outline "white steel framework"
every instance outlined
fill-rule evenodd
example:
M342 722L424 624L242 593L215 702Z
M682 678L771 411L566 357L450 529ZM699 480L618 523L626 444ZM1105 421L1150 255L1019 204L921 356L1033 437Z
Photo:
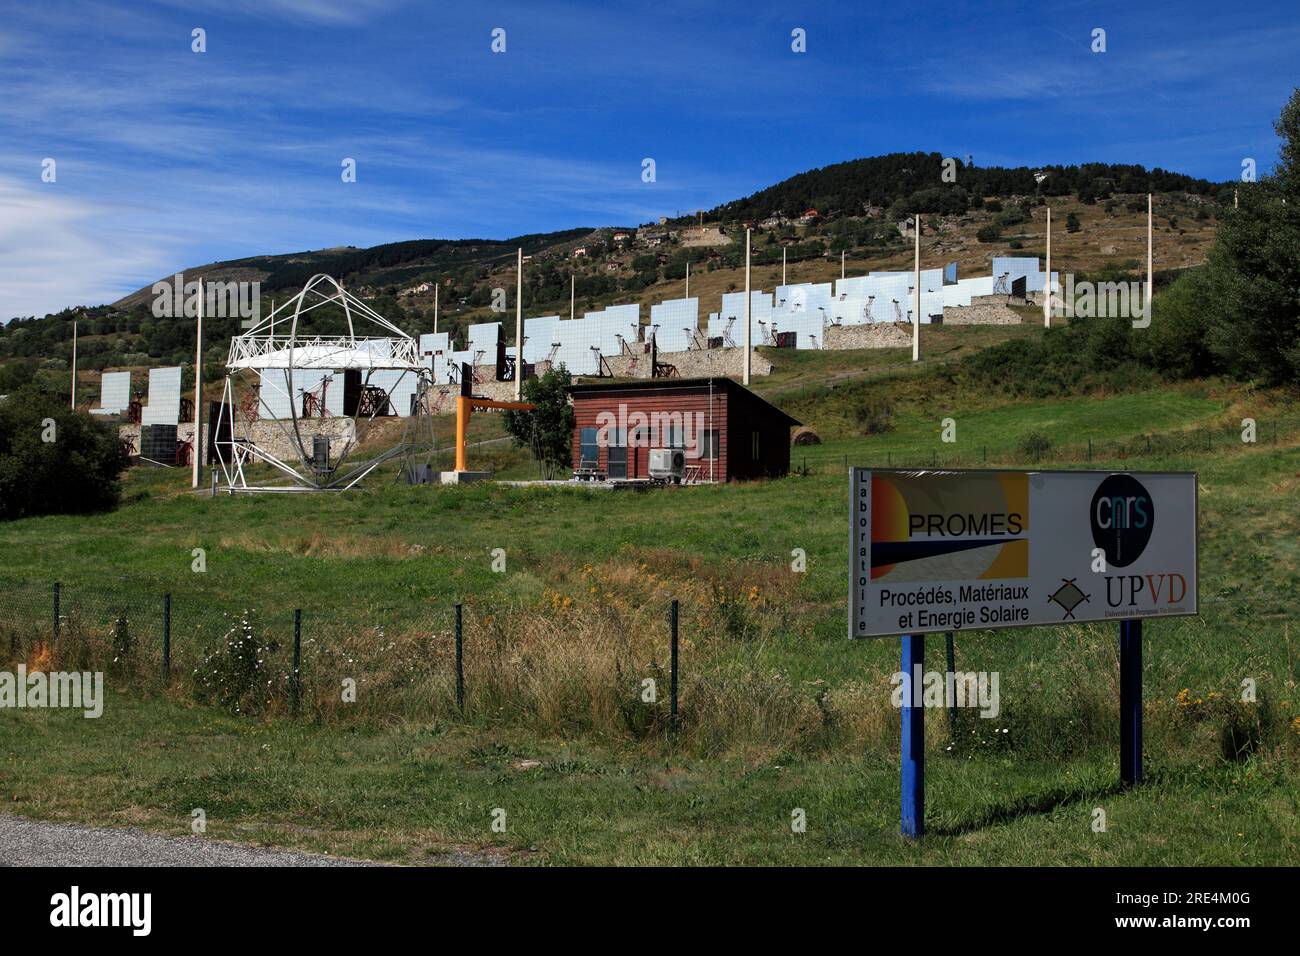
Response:
M404 467L398 474L413 473L417 464L430 465L435 447L432 423L433 387L431 371L422 360L417 341L351 294L332 276L316 275L295 295L249 331L232 339L220 411L212 427L218 464L229 492L348 490L388 461L401 459ZM328 410L309 418L301 406L300 383L319 380L321 371L357 374L360 399L354 412L343 415L354 423L350 434L330 436L331 442L341 441L343 446L318 457L308 422L329 416ZM376 418L387 416L395 399L412 403L399 443L363 458L357 453L371 432ZM282 371L289 395L287 420L260 411L271 412L258 381L266 370ZM300 330L300 321L315 310L332 305L343 312L347 334L325 335ZM293 454L286 460L257 440L254 421L273 421ZM283 477L280 484L257 484L248 473L255 462L268 465ZM274 325L287 319L288 335L274 333ZM359 337L357 328L386 334ZM315 377L298 373L316 371Z

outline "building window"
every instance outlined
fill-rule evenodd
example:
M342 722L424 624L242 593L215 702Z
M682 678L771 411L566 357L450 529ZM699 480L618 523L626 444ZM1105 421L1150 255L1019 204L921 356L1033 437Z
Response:
M756 461L760 460L760 432L754 430L751 434L751 454L752 460Z
M717 461L719 457L719 431L716 429L708 429L703 432L703 441L701 457L705 460Z
M585 427L581 429L580 442L580 466L593 467L598 467L599 461L599 448L597 442L598 429Z
M607 449L607 477L612 478L628 478L628 462L627 439L626 431L622 429L611 429L610 434L610 443Z

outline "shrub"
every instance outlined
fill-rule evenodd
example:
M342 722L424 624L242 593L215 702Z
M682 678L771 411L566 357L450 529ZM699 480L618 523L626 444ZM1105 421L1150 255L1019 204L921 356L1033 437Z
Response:
M866 400L855 408L854 415L857 424L863 435L882 434L891 430L893 409L887 398Z
M1001 231L998 225L991 224L982 227L977 231L976 237L979 242L990 243L998 241L1001 237Z
M263 712L279 693L288 678L273 667L272 659L279 650L279 643L273 640L265 641L259 636L252 611L246 611L237 623L233 624L218 646L206 655L195 670L196 691L201 698L215 702L235 713L257 714Z
M1052 448L1052 442L1049 436L1039 431L1032 431L1023 436L1018 444L1018 452L1028 458L1036 462Z
M523 399L537 406L533 411L505 410L502 421L517 447L529 447L541 466L544 478L551 479L571 465L572 444L575 425L574 412L566 390L572 380L569 371L562 366L543 375L526 380L523 385Z
M0 520L43 514L83 513L113 508L119 502L120 488L118 477L129 461L111 424L94 420L89 414L71 411L58 396L27 387L0 401Z

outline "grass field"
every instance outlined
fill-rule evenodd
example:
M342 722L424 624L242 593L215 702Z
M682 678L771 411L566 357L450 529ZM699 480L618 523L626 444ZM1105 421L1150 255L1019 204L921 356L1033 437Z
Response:
M43 517L0 525L9 634L20 656L48 625L48 584L62 581L68 601L137 596L138 673L108 676L109 704L98 722L52 711L0 714L0 791L9 810L37 817L188 832L191 809L207 810L210 836L406 862L434 862L451 848L479 848L519 863L1293 864L1300 854L1300 731L1294 601L1300 589L1300 427L1287 398L1216 384L1022 403L977 394L945 394L881 356L793 360L760 388L827 439L808 450L809 472L772 482L622 494L586 488L385 486L346 495L214 498L188 495L175 472L134 473L119 511L90 517ZM1098 443L1091 467L1199 472L1201 617L1150 623L1145 666L1148 785L1133 793L1118 792L1117 648L1113 626L1079 625L957 635L958 667L1001 673L1002 711L994 721L962 715L952 736L942 712L929 715L929 838L918 848L898 839L897 714L888 700L898 641L849 642L845 637L846 456L855 465L927 461L1027 465L1018 445L1029 430L1053 437L1040 467L1084 467L1087 438ZM304 608L306 712L291 720L278 694L253 716L237 716L192 692L190 673L220 633L191 626L205 615L260 609L262 625L280 636L272 679L281 680L290 609ZM668 601L682 601L682 732L667 734L664 703L638 700L644 678L665 682ZM898 396L892 432L856 435L849 409L861 390L888 374ZM174 595L176 675L169 690L158 684L156 628L146 617L164 591ZM451 605L466 603L466 714L457 713L449 670ZM1289 423L1276 443L1228 441L1233 423L1248 414ZM103 637L88 618L66 652L103 660ZM356 705L337 703L338 681L351 675L360 685ZM930 640L926 666L942 670L943 640ZM958 443L940 442L941 418L956 418ZM1258 704L1238 700L1245 678L1257 682ZM493 808L506 810L506 833L489 829ZM806 811L807 833L790 832L794 809ZM807 552L807 573L791 571L792 550ZM206 550L206 572L192 571L193 548ZM505 573L492 571L493 548L505 549ZM1107 832L1090 828L1096 807L1106 811ZM1209 433L1209 449L1175 437Z

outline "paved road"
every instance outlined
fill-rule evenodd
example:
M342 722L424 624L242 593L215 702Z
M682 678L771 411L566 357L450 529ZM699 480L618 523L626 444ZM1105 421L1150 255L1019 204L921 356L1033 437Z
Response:
M338 859L320 855L217 842L200 837L168 837L133 829L107 829L68 824L31 821L8 815L0 815L0 866L240 866L263 867L304 866L359 866L372 865L361 861Z

